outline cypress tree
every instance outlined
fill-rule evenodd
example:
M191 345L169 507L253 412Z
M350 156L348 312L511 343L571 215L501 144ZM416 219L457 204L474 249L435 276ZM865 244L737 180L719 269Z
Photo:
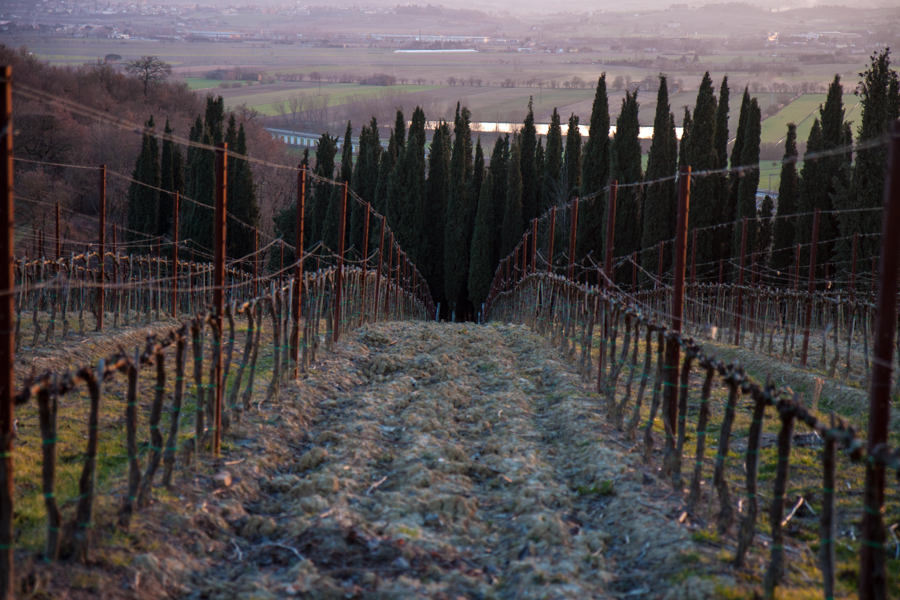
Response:
M525 222L529 222L538 215L539 205L539 190L536 186L537 174L535 168L535 155L537 144L537 134L534 122L533 100L530 96L526 117L520 135L520 154L523 191L522 201L523 205L523 218ZM473 206L478 203L479 195L475 194L470 200ZM474 220L474 209L471 214Z
M523 233L522 196L522 182L520 168L520 158L521 150L518 136L514 136L510 146L510 158L508 169L507 195L502 226L502 236L500 256L501 260L507 256L519 242Z
M353 163L352 128L351 121L348 120L343 141L340 168L340 182L352 183ZM351 230L351 222L353 213L359 209L359 204L348 194L345 218L345 247L350 249L351 245L349 237ZM338 215L340 205L338 203ZM339 247L336 244L335 251Z
M165 125L160 168L160 187L165 192L160 192L156 236L169 236L172 232L174 201L174 192L181 192L185 191L179 185L183 186L183 174L175 172L181 170L180 159L180 149L170 137L174 131L167 120Z
M732 257L739 260L741 250L742 228L741 220L745 217L749 218L746 251L751 252L757 247L756 236L758 227L755 219L757 215L756 204L756 196L759 180L759 169L750 169L744 173L740 180L733 241ZM756 98L752 98L748 109L743 151L741 155L741 161L743 165L758 165L761 130L761 113Z
M638 183L642 180L641 149L639 138L639 129L637 91L627 92L617 119L611 152L612 160L611 179L617 181L620 185ZM614 253L620 255L625 255L640 250L642 231L641 192L637 186L627 185L618 189L616 215L614 234ZM630 273L631 269L622 266L617 274L620 280ZM607 216L604 211L603 225L605 230Z
M584 148L581 194L584 196L600 192L608 184L610 163L609 148L610 144L609 135L610 120L608 98L606 84L606 72L599 76L592 107L588 138Z
M468 230L469 190L469 181L472 172L471 137L468 109L457 104L454 126L454 141L451 153L449 180L449 193L444 246L445 290L448 304L457 306L457 315L462 315L468 296L465 289L467 285L471 234Z
M825 202L824 197L826 193L826 183L821 176L821 161L810 157L822 152L823 146L822 132L819 120L815 119L809 134L804 160L800 175L799 192L799 212L803 215L798 218L795 233L795 243L802 244L800 264L804 271L809 262L809 253L814 221L813 212L816 208L822 208L821 204Z
M509 137L507 136L497 138L493 149L489 169L491 175L493 191L493 197L492 204L494 208L493 222L494 228L492 237L493 243L492 263L497 264L501 258L502 228L505 211L508 179L509 149Z
M230 258L239 259L249 256L254 252L255 239L254 230L258 228L260 215L256 195L256 188L252 171L250 164L244 158L235 158L234 163L235 176L233 189L228 199L228 211L234 217L227 220L227 254ZM236 153L242 156L249 156L246 140L246 134L242 123L238 130L235 146Z
M373 198L367 194L367 183L366 176L368 169L368 164L372 156L369 146L369 126L363 125L360 134L357 159L353 171L350 188L365 201L371 203ZM360 257L367 256L368 248L362 248L364 223L367 208L354 202L351 214L351 220L349 240L349 247L354 249Z
M582 162L582 140L579 128L579 117L572 112L569 119L566 137L565 158L565 175L568 185L566 201L571 197L579 195L581 186Z
M777 271L780 278L779 284L787 284L786 278L792 264L791 259L793 255L792 247L795 236L795 219L792 215L796 214L799 196L799 184L796 163L798 153L796 141L796 135L797 129L795 124L789 123L785 144L785 151L782 163L778 196L777 217L774 222L773 229L773 239L772 268Z
M325 240L324 224L332 196L332 183L317 182L313 193L312 202L308 203L310 207L310 211L306 218L307 230L310 234L310 242L314 244ZM321 136L317 143L316 150L316 163L315 174L324 178L333 179L335 169L335 158L337 151L337 138L326 133Z
M157 235L160 179L159 147L155 134L155 124L152 115L145 125L141 147L132 176L133 181L129 187L128 204L128 212L126 238L127 242L146 242Z
M719 163L716 149L717 103L713 91L712 81L707 71L700 85L695 106L687 150L688 165L696 172L716 169ZM704 229L717 224L722 212L719 206L720 199L716 197L717 183L714 178L705 177L692 180L688 229ZM712 229L698 232L696 259L697 264L705 264L717 261L720 256L719 238Z
M426 196L429 204L426 213L425 256L420 267L424 276L429 283L433 300L447 306L444 291L444 244L449 188L448 176L450 168L450 130L448 124L441 120L434 134L429 154Z
M181 238L189 240L191 245L200 252L211 253L214 243L213 221L214 213L215 177L215 151L204 148L193 148L193 153L189 148L187 176L185 184L186 194L194 202L188 201L181 203L182 214L180 225L183 229ZM206 104L205 117L203 121L198 117L192 130L193 136L192 141L199 141L204 147L220 143L224 140L223 126L225 118L224 101L221 96L214 98L208 95Z
M394 139L393 134L391 134L388 148L376 150L380 153L373 206L376 211L383 215L387 215L387 201L388 187L390 176L393 166L394 155L391 154L390 145Z
M598 195L593 199L579 204L577 245L576 250L576 259L580 260L591 254L596 262L601 262L603 258L602 251L606 232L602 230L607 202L606 194L602 192L609 178L610 157L609 152L609 109L604 72L598 81L592 108L588 139L584 147L581 196Z
M297 205L295 197L287 207L279 211L273 218L275 236L281 238L289 247L284 249L284 257L287 264L293 263L296 258L294 251L289 248L296 245L296 215ZM314 246L316 242L311 240L310 230L311 226L310 220L313 185L310 179L307 179L306 191L304 204L305 208L305 217L304 250L307 251ZM309 165L309 149L304 149L299 168L306 169ZM277 269L280 262L280 251L278 257L273 253L270 259L270 268Z
M425 197L425 116L421 107L416 107L412 115L406 147L403 154L402 163L398 168L398 173L402 179L401 198L402 210L398 222L397 232L400 237L401 244L413 263L419 263L423 253L423 234L425 227L426 212Z
M757 264L762 265L768 265L772 243L774 203L771 197L767 194L764 199L757 214L758 222L755 251L757 255Z
M730 165L732 170L729 174L728 185L728 193L727 204L731 213L737 215L738 191L741 175L741 173L734 170L738 167L742 166L742 156L750 102L749 88L745 87L739 114L738 125L736 132L730 160Z
M884 145L866 148L867 143L884 135L891 120L897 117L900 85L897 72L891 69L889 48L871 55L869 67L860 75L862 79L857 89L861 107L861 123L857 133L858 149L852 175L851 188L846 205L838 207L848 209L861 209L876 208L882 205L886 168L887 150ZM845 212L840 215L841 236L852 236L854 232L859 232L859 258L863 260L878 254L878 246L882 215L879 211Z
M835 240L838 236L838 222L836 217L831 211L834 207L833 201L839 190L845 188L849 182L850 165L846 163L845 155L827 156L820 160L820 176L825 182L826 195L822 203L823 213L820 217L819 245L817 252L817 262L824 264L835 256ZM844 125L843 91L839 75L836 75L829 87L825 104L820 107L820 115L822 131L823 150L832 152L843 145ZM846 260L851 259L848 253Z
M494 270L494 264L492 260L493 248L493 242L492 237L494 228L493 219L493 212L492 177L488 171L481 187L478 207L470 253L471 258L470 262L468 287L470 299L478 311L489 293Z
M535 154L535 171L537 175L536 183L535 184L538 191L538 197L543 203L543 193L542 195L545 166L545 153L542 142L539 138ZM545 213L547 209L541 205L538 212L538 218Z
M563 147L560 117L555 107L552 115L547 137L547 144L544 162L544 174L542 183L543 191L543 210L567 201L568 184L562 182L563 172ZM497 178L496 173L494 179L496 186ZM507 178L503 177L504 183Z
M686 105L684 109L682 132L682 136L678 148L678 157L679 155L678 165L679 169L688 166L689 163L687 154L687 150L689 142L692 123L692 118L690 110Z
M728 255L729 247L732 237L732 224L735 218L735 205L723 200L728 197L728 174L723 172L712 176L715 182L715 195L720 211L719 222L724 225L715 232L718 236L719 249L717 254L723 257ZM717 105L716 120L715 145L717 162L716 169L725 170L728 165L727 147L729 136L728 122L729 118L729 101L730 93L727 74L722 80Z
M666 77L661 74L654 120L653 138L650 145L646 176L647 180L651 182L669 177L660 183L649 183L645 192L643 230L641 240L642 249L641 260L643 269L654 274L658 266L658 242L674 238L677 215L677 192L675 180L671 178L677 170L677 142L674 129L674 117L670 112ZM664 271L671 267L671 254L665 253L664 258Z

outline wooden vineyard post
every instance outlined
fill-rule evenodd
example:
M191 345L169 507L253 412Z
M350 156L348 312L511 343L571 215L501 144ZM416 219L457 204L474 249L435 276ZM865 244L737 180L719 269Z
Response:
M291 311L293 318L293 328L291 338L291 344L292 360L294 364L293 376L295 380L299 375L299 356L300 336L299 327L301 316L301 299L302 293L304 233L306 172L302 164L299 166L295 226L295 277Z
M4 65L0 79L0 130L3 134L0 144L0 177L2 181L2 201L4 206L0 215L0 271L0 593L2 600L13 600L13 480L14 400L13 396L15 339L14 302L15 283L14 274L14 219L13 168L12 75L12 67Z
M820 209L816 208L814 215L809 270L808 297L806 301L806 307L803 339L801 353L801 367L806 368L808 356L809 340L813 306L813 300L812 296L815 291L815 277L817 253L818 236L820 217Z
M888 169L885 186L875 323L874 341L868 424L866 475L864 494L864 509L861 528L859 595L860 600L879 600L887 597L886 586L887 580L884 541L885 533L882 513L884 505L885 466L878 456L887 454L888 432L891 397L891 382L897 303L898 267L900 260L900 238L896 234L895 228L900 218L900 123L894 121L890 127Z
M224 383L222 379L222 358L221 345L223 340L225 268L227 185L227 143L216 144L216 177L214 229L214 277L213 302L215 314L214 327L218 335L219 351L213 351L216 362L214 371L216 380L210 383L214 388L214 420L213 454L217 457L220 453L222 405Z
M604 272L606 277L606 281L603 287L610 288L614 285L614 275L612 272L612 265L614 245L614 239L617 197L617 179L611 182L608 196L606 240L605 249Z
M681 168L679 175L679 192L674 259L672 317L672 335L666 343L665 380L663 401L664 411L664 420L669 421L666 425L666 462L673 477L674 489L679 489L681 484L680 463L675 453L675 433L678 420L678 367L680 356L680 337L682 324L687 229L690 191L690 166ZM671 463L674 460L679 462L677 466Z
M100 180L99 184L100 202L99 225L99 282L97 286L97 311L96 332L102 332L104 318L105 280L104 274L105 268L105 237L106 215L106 165L100 165Z
M348 187L348 183L344 181L341 197L338 249L338 261L335 285L334 319L333 332L333 342L337 344L340 334L342 293L343 283L343 272L345 243L346 211Z

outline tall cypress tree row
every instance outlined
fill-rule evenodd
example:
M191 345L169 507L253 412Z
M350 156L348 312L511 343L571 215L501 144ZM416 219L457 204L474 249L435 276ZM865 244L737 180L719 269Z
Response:
M401 213L397 225L399 241L413 263L419 263L423 255L424 233L426 216L425 193L426 176L425 171L425 114L419 106L413 112L406 146L401 164L397 169L402 181L401 194Z
M606 85L606 72L599 76L592 107L588 138L585 144L582 168L582 178L581 195L585 196L599 192L607 185L609 179L610 157L610 144L609 133L610 123L608 97Z
M450 151L451 137L449 126L443 119L435 130L430 150L428 164L428 175L426 183L426 196L428 204L426 215L425 256L420 267L424 276L429 283L433 299L437 303L447 306L444 290L444 242L449 190Z
M567 200L568 183L563 183L563 144L560 117L555 107L552 114L547 137L547 144L544 163L544 174L542 183L543 191L543 211ZM496 185L497 179L496 174L494 180ZM507 181L504 176L503 181Z
M536 185L537 175L535 168L535 155L537 143L537 134L534 121L533 100L530 96L526 117L520 135L520 154L523 189L523 218L525 222L529 222L538 215L539 201L539 190ZM477 204L479 196L475 195L472 200L473 205Z
M469 126L469 110L458 105L454 125L454 142L451 153L449 184L449 194L444 245L445 291L450 306L457 306L457 315L461 316L468 297L466 290L468 279L470 233L467 229L469 200L468 195L472 167L471 148L471 134Z
M639 138L639 129L637 91L627 93L616 121L616 127L611 150L612 162L611 179L617 181L619 185L637 183L642 180L641 148ZM630 185L618 188L616 215L614 231L614 254L625 255L641 249L642 224L641 193L639 187ZM632 272L630 267L622 266L617 273L617 279L621 280ZM604 231L608 215L604 212Z
M808 137L806 151L800 175L799 194L799 212L803 215L796 220L795 243L802 244L800 261L802 273L806 272L809 263L810 249L814 219L812 214L815 208L823 208L822 204L826 202L825 197L827 189L827 184L821 175L821 161L811 157L821 152L823 148L822 130L819 120L815 118Z
M284 254L285 262L289 264L295 262L295 252L289 248L296 245L296 215L297 205L296 194L290 204L273 216L274 230L275 236L282 238L289 247L285 248ZM313 184L308 177L304 202L305 213L304 251L308 251L317 242L312 240L310 219L313 190ZM309 165L309 150L305 148L300 164L300 169L307 169ZM280 251L278 258L270 256L270 267L278 268L275 260L280 261Z
M545 168L545 151L541 140L539 138L535 154L536 186L538 190L538 197L542 203L543 199L543 184ZM538 213L538 218L547 211L547 210L540 205Z
M160 177L159 148L156 137L154 120L152 116L145 124L141 147L132 176L133 181L129 187L126 240L130 242L146 242L157 235L158 219Z
M475 150L472 173L470 183L470 189L468 193L469 202L467 230L474 236L475 221L480 199L480 192L485 174L485 163L483 151L479 137L476 143Z
M368 182L366 178L369 170L369 163L373 155L369 147L370 139L368 125L363 125L360 134L357 158L353 171L350 188L365 201L371 203L372 198L367 189ZM362 248L364 224L366 213L366 207L362 205L357 205L354 201L351 213L351 221L348 247L353 249L359 257L368 255L368 248Z
M169 137L174 131L167 120L165 125L160 168L160 187L165 192L160 192L157 227L156 235L163 236L169 236L172 232L174 201L174 192L184 193L181 152L180 147Z
M678 149L678 165L679 169L688 166L689 162L688 159L687 152L692 124L692 118L690 109L685 105L684 110L682 130L683 130Z
M480 192L478 207L470 253L470 260L468 288L471 301L478 311L488 295L495 267L492 260L493 250L493 242L492 237L494 228L493 217L493 205L492 178L489 171L485 176Z
M792 248L795 237L795 219L792 215L796 214L799 196L799 184L796 163L798 153L796 141L797 129L795 124L789 123L785 143L785 151L782 163L778 196L777 217L774 222L773 229L773 249L771 267L778 272L779 283L786 284L787 278L792 262L793 253Z
M645 190L643 231L641 239L642 253L640 257L643 269L650 273L655 273L658 266L658 242L674 238L677 215L677 192L675 180L671 178L676 172L678 167L677 144L674 127L674 116L670 111L666 77L661 74L654 120L654 127L647 165L646 179L650 182ZM671 254L664 252L664 268L667 272L671 265ZM658 183L651 183L661 179L665 180Z
M492 264L497 264L502 257L501 253L502 239L502 228L505 211L508 179L509 149L509 137L507 136L497 138L493 149L489 169L492 181L493 193L492 205L494 209L493 221L494 227L492 238L493 242L492 259Z
M215 178L215 151L203 148L194 148L193 154L189 150L186 183L186 194L192 201L181 202L182 215L180 220L181 238L188 240L190 245L200 252L211 253L214 243L213 221L214 213ZM221 143L224 139L223 127L225 118L224 101L222 97L213 98L209 96L206 103L205 119L201 122L199 115L193 129L194 141L198 141L205 146Z
M717 102L713 92L713 83L707 71L703 78L698 92L687 150L687 161L693 172L717 169L719 162L716 149ZM722 211L719 205L720 199L716 197L717 185L715 178L704 177L692 179L688 230L695 228L703 229L717 224ZM720 239L711 229L698 232L696 256L697 264L707 264L717 261L720 256Z
M394 131L391 130L388 143L388 147L382 151L378 171L374 202L375 209L381 214L386 216L388 210L387 201L390 176L396 163L397 155L396 137Z
M741 256L742 226L741 220L745 217L749 218L746 251L753 252L758 246L756 241L758 227L755 218L757 216L756 197L759 181L759 169L750 169L744 173L740 181L733 240L732 257L738 262ZM759 155L761 131L761 113L756 98L752 98L748 108L743 150L741 154L741 161L743 165L757 165L759 161Z
M520 158L521 152L519 136L514 136L510 144L510 157L507 172L508 176L507 189L507 195L502 226L502 231L500 256L501 260L507 256L519 242L523 233L522 194L522 181L520 169Z
M719 237L718 256L727 256L730 250L730 244L732 237L732 223L734 223L736 206L724 200L728 197L728 174L722 173L713 176L715 183L715 195L720 211L719 222L724 225L716 232ZM717 162L716 169L723 170L727 168L728 164L727 146L729 137L729 100L730 94L727 75L723 77L718 99L716 119L715 145Z
M891 69L889 48L871 55L869 67L861 74L862 80L858 86L861 108L861 123L858 130L857 141L858 149L853 171L848 205L839 208L867 209L881 206L886 169L887 150L885 145L866 148L867 143L884 135L892 118L896 118L900 105L900 84L897 72ZM854 232L860 232L859 249L859 258L864 260L877 254L882 214L877 211L840 213L841 236L852 236Z
M395 158L392 165L392 169L387 180L387 191L384 204L384 214L393 228L399 223L401 204L402 183L403 177L399 172L406 146L406 125L402 111L398 109L395 121L394 137L395 145Z
M322 241L331 251L337 253L339 249L339 243L341 203L343 202L343 185L338 185L324 186L330 188L322 228ZM352 178L352 125L348 122L343 141L341 160L336 181L340 184L347 182ZM354 200L348 196L345 219L351 211ZM345 245L346 237L349 228L345 228Z
M227 220L227 255L234 259L241 259L253 253L255 242L255 230L259 225L260 213L256 196L256 188L251 167L248 161L242 158L235 158L234 163L235 176L231 194L228 198L228 211L234 217ZM246 140L246 134L242 123L238 130L235 146L236 153L242 156L249 156Z
M601 193L608 181L610 164L609 112L605 73L602 73L598 81L592 108L588 139L585 144L583 157L581 195L601 194L596 199L579 205L577 246L575 259L580 260L592 253L594 261L601 261L605 233L602 229L606 204L606 193Z
M838 222L836 216L830 212L834 207L834 199L839 190L845 189L849 183L850 167L845 155L827 156L820 160L819 172L826 185L826 196L822 202L823 209L829 211L820 216L819 245L817 251L817 262L824 263L834 258L836 240L838 236ZM836 75L829 87L825 104L820 107L820 113L822 132L823 150L832 152L843 145L844 111L842 99L843 91L839 75Z
M582 164L582 139L579 127L579 117L572 112L568 121L568 127L566 135L565 158L565 177L568 184L566 201L573 196L579 195L581 186Z
M732 170L729 174L728 187L728 198L727 203L731 212L736 215L738 198L738 190L740 181L741 173L734 170L738 167L742 166L742 155L747 122L747 118L750 104L750 97L749 90L746 86L742 98L741 107L739 113L738 126L736 132L730 160L730 166Z
M329 183L317 182L313 193L312 202L307 204L310 208L305 220L310 237L311 245L325 240L324 224L333 192L333 185ZM334 179L335 169L335 158L337 151L337 138L326 133L319 138L316 148L316 163L315 174L328 179Z

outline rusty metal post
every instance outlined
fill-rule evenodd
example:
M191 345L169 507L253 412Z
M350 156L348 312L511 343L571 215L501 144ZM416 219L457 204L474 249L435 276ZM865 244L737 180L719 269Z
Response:
M570 241L569 246L568 277L570 280L574 280L574 262L575 255L577 232L578 211L579 199L575 198L573 202L571 221Z
M697 227L693 228L692 239L691 266L691 272L690 283L693 287L696 281L696 258L697 236Z
M222 378L222 371L224 307L226 243L227 173L227 143L220 143L216 145L215 176L215 208L213 228L214 232L214 277L213 302L215 313L215 326L218 331L219 351L214 353L217 358L215 368L215 401L213 451L214 456L220 455L222 406L224 382Z
M346 209L348 186L347 182L344 182L341 197L338 249L338 264L336 273L333 338L334 343L338 342L340 333L341 310L342 296L342 283L345 243Z
M679 175L679 192L674 259L672 318L672 331L676 336L680 336L682 327L683 303L687 232L690 192L690 166L681 167ZM667 450L674 451L675 435L678 416L678 380L680 353L680 345L673 339L666 344L666 369L665 376L667 383L664 387L664 404L668 409L668 419L671 430L667 429Z
M850 293L851 299L853 295L855 287L856 271L857 261L858 239L858 232L855 232L853 237L852 256L851 264L850 283Z
M113 239L112 242L114 259L112 263L113 273L112 280L115 285L113 288L112 305L117 313L118 311L118 296L119 292L118 285L119 282L118 277L118 259L117 232L117 226L114 222L112 230L112 235Z
M663 287L663 256L665 241L659 241L658 258L658 269L656 286L655 287L659 288Z
M60 220L60 207L57 201L55 209L56 240L56 259L60 261L61 255L61 243Z
M797 243L795 251L795 262L793 278L793 288L795 292L798 290L799 284L800 254L801 252L801 244Z
M172 263L173 265L172 289L171 296L171 309L172 319L177 318L178 310L177 304L178 294L178 278L179 274L178 265L179 222L180 202L180 193L176 190L174 198L173 229Z
M900 238L896 234L896 225L900 220L900 122L894 121L890 127L888 169L885 183L879 272L875 322L875 334L868 425L867 453L870 459L887 450L891 395L891 384L897 304L898 266L900 259ZM864 491L864 509L861 528L859 600L879 600L886 597L885 533L882 512L884 508L885 464L877 459L866 461L866 479Z
M99 187L100 212L99 217L99 283L97 291L97 313L96 332L102 332L103 328L105 305L105 242L106 210L106 165L101 165L99 172L100 176Z
M382 223L379 246L379 264L376 272L376 276L374 306L374 321L377 322L378 318L378 312L380 292L382 276L382 272L384 268L383 253L385 235L386 225L386 217L382 217Z
M253 270L253 297L259 297L258 269L259 265L258 229L254 229L254 247Z
M736 302L734 318L734 345L740 346L743 304L743 291L745 267L746 247L748 224L748 219L744 216L742 226L740 264L738 276L737 298Z
M613 180L610 184L608 197L607 212L606 243L605 249L604 272L606 276L606 282L604 287L611 288L615 279L612 270L612 264L615 235L615 226L617 199L617 180Z
M801 367L805 368L807 365L809 341L811 322L812 318L813 302L812 296L815 290L815 276L820 215L820 209L816 208L814 215L812 237L812 242L810 252L810 259L808 281L808 291L809 297L807 298L803 340L801 352Z
M292 359L294 364L293 375L294 380L299 376L299 367L300 361L299 354L300 338L299 327L301 315L301 303L303 275L303 259L305 216L305 195L306 171L302 163L298 168L297 195L295 210L295 276L292 304L293 327L292 331L291 346Z
M14 219L12 91L12 67L4 65L0 79L0 130L3 134L0 144L0 174L4 207L0 216L0 228L5 234L0 235L0 316L0 408L0 491L0 599L13 600L13 560L14 556L13 519L14 467L13 463L14 417L14 349L15 339L14 300L15 296L14 261Z
M556 219L556 208L554 205L551 209L550 230L548 262L548 273L553 274L553 258L555 233Z

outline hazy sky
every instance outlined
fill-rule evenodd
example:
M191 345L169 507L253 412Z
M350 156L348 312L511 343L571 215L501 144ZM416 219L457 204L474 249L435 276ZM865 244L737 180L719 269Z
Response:
M677 0L630 0L626 3L616 0L567 0L564 4L549 3L544 0L418 0L400 2L393 0L312 0L147 0L153 4L195 4L223 6L244 6L248 4L265 5L312 5L323 4L349 6L394 6L398 4L441 5L448 7L470 7L486 11L527 10L531 12L547 13L602 10L615 12L665 9L674 4L685 4L695 9L707 5L733 3L719 0L709 0L682 2ZM900 7L900 0L756 0L746 3L766 9L786 9L810 7L821 5L842 6L851 6L859 8Z

